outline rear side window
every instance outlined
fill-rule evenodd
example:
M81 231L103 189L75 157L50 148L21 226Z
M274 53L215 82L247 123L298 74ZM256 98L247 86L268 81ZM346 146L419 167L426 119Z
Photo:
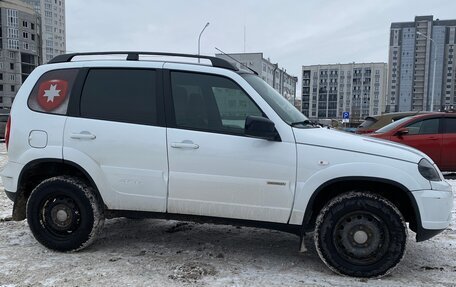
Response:
M456 117L452 117L448 118L444 118L444 133L455 133L456 135Z
M89 71L82 92L80 106L81 116L87 118L130 123L138 124L153 125L157 125L157 110L156 71L144 69L94 69Z
M407 127L409 131L408 135L429 134L438 134L439 132L439 123L440 119L438 118L434 118L436 119L429 119L421 121L416 122L408 126Z
M63 70L58 70L50 71L42 75L36 84L31 93L28 100L28 106L35 111L56 114L65 115L67 111L69 99L71 95L72 88L79 70L77 69L65 69Z

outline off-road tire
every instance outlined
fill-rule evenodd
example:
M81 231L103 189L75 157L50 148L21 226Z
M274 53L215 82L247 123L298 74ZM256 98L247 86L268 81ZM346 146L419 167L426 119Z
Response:
M321 259L330 269L339 274L357 277L381 277L392 271L404 257L407 243L407 227L403 217L398 209L388 200L378 195L354 191L337 196L324 206L317 218L314 239L317 251Z
M43 180L32 192L27 203L27 220L30 228L35 238L43 245L50 249L58 251L76 251L91 245L102 228L104 221L104 215L103 208L100 202L97 198L92 187L76 177L64 176L60 176Z

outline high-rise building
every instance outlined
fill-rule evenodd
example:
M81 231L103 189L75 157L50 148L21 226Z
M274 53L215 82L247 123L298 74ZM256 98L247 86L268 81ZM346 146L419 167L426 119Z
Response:
M381 114L384 110L384 100L386 95L387 73L387 67L386 63L354 63L350 64L315 65L302 67L302 112L311 119L342 119L343 112L349 112L351 121L362 121L365 117Z
M47 63L54 57L58 55L66 53L66 42L65 9L65 0L23 0L26 2L34 6L37 13L41 15L42 39L42 63Z
M39 16L31 6L19 0L2 0L0 3L0 95L0 108L10 108L17 91L26 78L39 63L40 48L40 20Z
M393 112L398 111L435 111L445 107L454 106L456 101L455 63L454 59L456 44L456 20L433 20L433 16L417 16L414 22L404 22L392 23L390 32L389 65L387 111ZM432 98L434 103L431 108Z
M234 54L216 54L216 57L222 58L230 62L237 67L244 70L248 67L258 73L259 76L284 97L293 104L295 104L296 93L297 77L288 74L285 69L279 67L278 63L274 64L269 59L265 59L262 53L236 53Z

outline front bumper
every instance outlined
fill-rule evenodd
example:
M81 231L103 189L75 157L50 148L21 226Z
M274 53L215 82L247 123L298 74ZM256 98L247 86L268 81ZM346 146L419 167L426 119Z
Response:
M415 199L419 212L420 216L417 221L417 231L416 241L424 241L436 235L446 229L451 224L451 214L453 207L453 193L451 187L448 183L444 182L444 184L439 184L439 190L425 190L413 191L412 193Z

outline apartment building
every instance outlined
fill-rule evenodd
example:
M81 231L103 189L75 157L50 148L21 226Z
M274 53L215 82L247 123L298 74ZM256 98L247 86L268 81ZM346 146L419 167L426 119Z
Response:
M39 64L40 46L40 17L31 6L19 0L2 0L0 3L0 97L0 108L10 108L18 89L35 67Z
M387 63L352 63L349 64L312 65L302 67L302 112L311 119L342 119L343 112L350 112L350 121L360 121L368 116L379 115L384 111L385 105L387 78Z
M284 68L280 68L278 63L272 63L271 60L263 57L263 53L237 53L235 54L216 54L216 57L222 58L228 61L240 69L244 70L248 67L258 73L259 76L284 97L293 104L295 104L296 93L297 77L288 74Z
M455 64L454 60L456 44L456 20L434 20L432 16L417 16L413 22L404 22L392 23L390 31L389 62L388 92L386 110L391 112L400 111L434 111L455 106L456 98Z
M56 56L66 52L66 41L65 6L65 0L22 0L33 6L37 13L41 16L42 38L42 63L46 63Z

